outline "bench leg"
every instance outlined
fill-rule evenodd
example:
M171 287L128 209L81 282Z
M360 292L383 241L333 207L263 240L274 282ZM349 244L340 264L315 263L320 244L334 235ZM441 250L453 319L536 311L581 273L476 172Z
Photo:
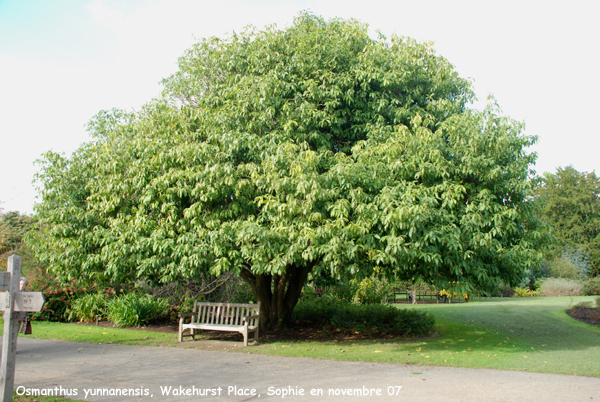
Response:
M187 335L182 334L185 330L183 327L184 320L185 319L181 318L179 324L179 333L178 338L179 342L183 342L183 338L186 337L191 337L195 342L195 332L196 330L192 328L188 328L189 334Z

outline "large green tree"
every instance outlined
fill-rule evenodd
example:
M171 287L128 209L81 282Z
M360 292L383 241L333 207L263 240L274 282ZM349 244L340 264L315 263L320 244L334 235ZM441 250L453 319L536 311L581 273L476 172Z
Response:
M573 250L581 250L586 256L591 268L590 275L600 275L600 180L594 172L579 172L571 166L562 168L558 168L555 174L548 173L544 175L535 191L543 206L540 215L543 220L553 227L553 234L557 241L550 248L547 253L547 259L552 260L567 255L573 254Z
M0 268L6 268L7 258L13 254L19 254L22 258L22 271L24 275L28 275L32 268L38 265L31 250L24 242L24 238L28 231L32 230L35 225L35 219L29 215L22 214L17 211L3 212L0 207Z
M20 214L19 212L15 211L5 213L4 214L0 208L0 255L16 253L22 246L22 241L23 237L29 229L32 223L32 218L29 216Z
M493 105L481 112L467 108L473 97L468 80L461 79L448 61L436 54L430 45L399 37L371 39L365 25L353 20L328 20L303 12L288 29L249 30L224 39L208 38L193 46L179 61L179 71L164 81L164 95L133 114L116 111L100 112L88 125L94 140L67 158L50 152L45 155L39 177L41 200L36 210L46 229L36 240L36 251L60 276L117 281L139 278L165 282L195 276L204 270L216 274L231 270L248 282L261 304L264 327L286 326L309 274L335 277L371 275L374 271L412 281L459 284L464 290L515 281L524 269L539 261L534 245L539 233L527 195L530 191L529 170L536 157L524 151L535 139L522 135L522 124L498 115Z

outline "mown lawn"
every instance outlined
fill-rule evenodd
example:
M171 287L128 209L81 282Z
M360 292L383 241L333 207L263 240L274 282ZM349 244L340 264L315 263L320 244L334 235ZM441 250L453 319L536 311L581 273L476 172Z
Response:
M256 352L289 356L299 356L352 361L365 361L495 369L584 375L600 377L598 358L600 354L600 329L573 320L564 311L580 301L594 299L589 297L555 297L557 298L495 299L459 304L435 304L412 306L398 304L398 308L416 308L428 311L436 317L436 335L428 339L395 340L387 342L376 341L273 343L256 348Z
M40 321L32 321L33 335L24 335L20 334L19 337L69 341L74 342L103 343L108 343L150 346L168 346L177 344L177 334L141 330L137 330L114 328L108 328L91 324L87 325L72 323L63 323ZM0 331L3 332L3 325Z
M564 311L574 304L586 300L593 301L592 297L568 297L515 299L495 299L459 304L397 305L398 308L415 308L429 311L436 317L436 334L426 339L339 341L308 341L263 343L243 349L244 352L286 356L298 356L336 360L381 362L496 369L582 375L600 377L598 358L600 354L600 329L573 320ZM133 344L152 346L177 346L177 334L109 328L86 325L34 322L32 337L83 342Z

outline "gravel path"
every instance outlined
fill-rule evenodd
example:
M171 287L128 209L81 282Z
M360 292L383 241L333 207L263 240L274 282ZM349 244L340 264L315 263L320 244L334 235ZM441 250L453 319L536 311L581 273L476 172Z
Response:
M376 364L361 362L342 362L318 360L306 358L287 358L235 352L219 352L173 347L167 348L66 342L19 338L15 387L20 392L38 392L61 391L77 399L95 401L282 401L408 401L412 402L453 401L519 401L600 401L600 378L476 369L411 366L399 364Z

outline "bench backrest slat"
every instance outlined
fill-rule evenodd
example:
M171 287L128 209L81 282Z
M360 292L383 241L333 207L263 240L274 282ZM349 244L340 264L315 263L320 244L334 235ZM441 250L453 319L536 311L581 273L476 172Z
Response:
M218 319L218 323L220 324L224 324L224 318L226 318L228 310L228 307L226 306L222 306L224 307L219 307Z
M212 306L211 322L212 324L216 324L217 323L216 321L219 315L220 311L220 306Z
M242 325L244 324L243 317L260 314L259 313L260 304L227 303L201 302L195 301L193 310L196 315L198 324ZM253 319L248 324L252 326L258 325L257 319Z

